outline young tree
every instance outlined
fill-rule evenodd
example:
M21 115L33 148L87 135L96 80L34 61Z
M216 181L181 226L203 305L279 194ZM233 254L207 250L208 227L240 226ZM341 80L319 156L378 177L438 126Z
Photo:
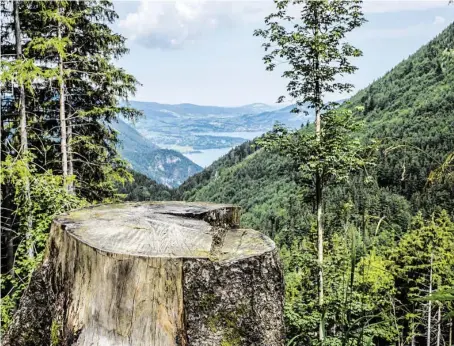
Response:
M348 59L352 57L358 57L362 54L360 50L354 47L345 41L346 34L361 25L364 21L360 0L324 0L320 1L302 0L275 0L277 12L269 15L265 20L267 28L254 31L254 35L262 37L268 41L262 45L268 53L264 57L264 61L270 71L274 70L280 57L290 68L283 73L283 77L291 80L286 87L289 94L296 102L295 112L299 111L298 107L308 104L315 112L315 139L317 143L322 143L324 139L322 132L324 114L328 114L332 105L327 105L326 96L331 93L338 92L348 92L353 88L350 83L339 81L339 77L353 73L356 69ZM323 243L324 239L323 224L323 192L324 186L322 166L316 163L319 158L313 157L313 173L315 182L316 213L318 238L319 286L319 306L322 314L319 327L319 339L323 343L325 336L325 326L323 314L324 296L323 257ZM300 146L293 151L301 158ZM282 102L285 97L281 96L277 102Z
M20 94L19 99L20 128L20 151L27 161L28 147L27 124L25 92L25 87L23 82L19 82L19 90ZM17 1L13 2L15 35L16 53L16 57L17 61L22 61L23 57L22 52L22 37L20 21L19 8L20 3ZM27 204L30 204L30 184L27 178L24 185ZM31 215L26 215L26 225L27 229L26 231L27 237L30 237L30 233L32 226ZM28 256L32 258L34 255L34 250L32 245L28 250Z

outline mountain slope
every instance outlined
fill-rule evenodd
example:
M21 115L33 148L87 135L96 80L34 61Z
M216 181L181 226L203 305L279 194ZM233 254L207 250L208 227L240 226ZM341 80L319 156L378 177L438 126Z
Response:
M361 135L366 138L378 138L382 143L377 168L371 172L376 178L366 185L361 175L352 175L349 183L325 188L324 219L324 268L327 326L332 341L336 330L350 319L359 325L358 335L365 336L375 345L399 344L403 340L414 340L416 345L425 342L419 335L426 335L427 304L415 306L415 292L420 292L420 297L426 297L434 253L439 251L441 223L451 235L445 237L447 246L436 265L445 264L452 247L452 223L441 213L433 213L442 209L454 215L454 187L441 184L430 186L425 184L428 173L449 152L454 151L454 62L447 62L442 55L445 49L454 49L454 25L383 77L355 95L345 107L364 106L365 127ZM200 173L190 178L176 190L174 198L195 201L210 201L239 204L242 209L241 226L259 229L273 237L280 249L285 273L286 292L285 313L288 340L292 340L299 344L311 344L311 334L315 339L317 327L317 279L319 268L316 246L317 234L315 225L313 188L299 189L293 175L295 170L286 158L262 150L247 142L234 149ZM441 278L452 280L449 264L438 273ZM372 316L371 324L359 322L365 316ZM350 317L342 318L344 306ZM302 335L310 336L306 339L296 339ZM423 216L412 217L419 211ZM351 301L345 306L349 294ZM424 224L423 219L431 220Z
M112 124L112 127L119 132L119 139L121 143L119 149L121 156L131 164L133 170L143 174L161 184L171 187L176 187L189 177L201 171L203 169L194 163L179 152L172 150L162 149L144 137L135 129L120 119L119 122Z
M454 49L454 22L434 39L411 56L399 64L381 78L360 92L351 99L352 106L362 105L365 109L364 115L367 136L380 139L384 146L388 148L388 155L384 155L379 166L381 185L392 186L394 190L416 201L424 188L429 171L441 164L446 154L454 149L454 58L447 55L445 51Z
M120 148L123 152L128 151L146 152L160 149L158 146L145 138L132 126L128 124L123 120L119 120L118 122L111 124L114 129L119 132L119 138L121 142Z
M168 187L164 185L160 184L144 175L134 171L130 171L134 179L132 182L126 182L118 186L118 193L124 196L126 201L145 201L149 200L158 201L167 201L171 199L172 190Z
M298 115L291 113L293 106L289 106L277 108L276 107L259 104L255 104L238 107L225 107L203 106L188 104L170 105L151 102L145 102L131 101L131 105L144 112L144 118L138 120L136 125L139 132L143 134L150 132L155 132L177 134L184 132L191 132L196 133L213 132L255 131L264 130L268 130L278 121L292 127L299 127L305 120L312 119L313 116Z
M428 44L351 99L351 106L365 106L364 119L366 123L363 135L372 138L378 138L383 142L383 148L377 169L378 187L382 189L372 192L382 195L382 207L391 208L395 203L397 213L402 211L403 215L408 211L408 204L397 195L404 195L412 204L414 209L434 210L435 204L448 210L454 210L454 191L435 186L428 189L426 184L428 173L442 161L446 154L454 149L454 62L445 58L444 51L454 48L454 27L452 23L447 29ZM279 228L283 228L282 220L290 221L289 215L297 195L292 181L288 179L288 163L285 159L261 151L249 150L248 155L238 155L251 144L247 144L235 149L202 172L188 179L178 190L177 196L184 199L237 203L243 207L244 212L243 221L249 226L268 229L278 220L277 214L282 216ZM404 228L406 216L402 216L400 224Z

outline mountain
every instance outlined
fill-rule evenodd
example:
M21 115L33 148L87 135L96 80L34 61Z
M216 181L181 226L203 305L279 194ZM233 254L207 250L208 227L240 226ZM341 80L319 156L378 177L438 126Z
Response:
M120 119L118 122L110 124L114 129L119 132L119 138L121 142L120 149L123 152L135 151L136 152L147 152L156 150L160 149L156 144L145 138L131 125Z
M170 200L172 195L172 190L167 186L160 184L146 176L142 174L135 171L131 171L134 179L131 183L127 182L118 186L118 193L124 196L126 201L145 201L149 200L158 201L163 201Z
M290 127L297 128L314 118L310 115L298 114L291 113L292 106L285 107L277 109L277 106L270 106L263 104L252 104L239 107L226 107L204 106L189 104L168 105L151 102L130 101L132 106L144 112L144 117L138 120L136 126L138 132L161 147L174 148L184 151L232 147L242 143L247 139L237 135L228 135L234 133L265 132L270 130L277 121Z
M419 209L431 212L436 207L454 211L454 190L439 186L427 187L428 173L440 164L449 152L454 151L454 67L452 55L446 54L447 50L454 48L454 23L426 45L369 86L352 97L346 107L363 106L365 126L363 136L380 140L382 148L376 171L378 185L372 194L376 194L386 203L380 207L401 213L399 228L405 228L405 213ZM258 150L249 142L233 150L203 171L184 182L177 191L177 198L239 204L243 209L242 219L246 226L268 229L287 227L295 202L298 198L294 182L290 174L290 163L284 158ZM386 214L378 210L377 215Z
M189 177L201 171L201 167L197 165L180 153L174 150L162 149L141 135L135 128L120 119L117 123L110 124L114 129L119 132L119 138L120 142L119 149L121 156L129 162L134 170L145 175L161 184L171 187L176 187Z
M265 112L281 109L283 105L278 104L268 105L269 104L259 103L252 103L254 104L250 104L240 107L245 109L246 110L242 112L245 114L250 113L255 113L259 114Z
M177 116L183 116L187 117L194 116L198 117L199 116L215 115L220 116L232 116L244 114L256 114L277 109L282 107L274 105L273 106L261 103L257 103L235 107L210 106L190 104L191 103L173 104L165 104L154 102L131 101L132 105L147 112L152 112L152 111L168 113Z
M151 102L140 102L132 101L130 105L144 111L145 116L134 124L122 120L112 125L120 134L119 137L121 142L120 151L122 156L131 163L133 169L153 179L162 184L173 187L177 186L189 177L201 171L202 168L185 157L182 153L199 153L205 155L203 151L209 149L228 149L240 145L253 136L257 136L271 129L277 121L293 128L297 128L311 120L312 116L290 113L294 106L279 108L258 103L237 107L226 107L204 106L189 104L168 105ZM218 157L216 153L210 152L210 162Z

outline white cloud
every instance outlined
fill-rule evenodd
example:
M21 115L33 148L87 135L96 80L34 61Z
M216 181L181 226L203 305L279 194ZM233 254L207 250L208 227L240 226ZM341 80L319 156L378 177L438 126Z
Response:
M206 1L202 0L184 1L165 1L159 2L142 0L136 11L129 14L119 22L119 26L131 40L135 40L150 48L179 48L189 41L195 40L208 31L224 28L229 28L239 23L258 19L262 20L269 11L271 2L259 1L246 2L234 1ZM268 12L264 11L268 6Z
M128 38L151 48L161 48L165 49L180 48L186 43L193 42L210 31L233 27L241 23L250 22L262 23L265 16L274 10L274 3L270 0L251 0L247 1L239 0L175 0L169 1L141 0L137 10L129 14L118 23L120 27ZM364 0L363 9L365 13L381 13L420 10L425 10L438 7L447 6L447 0ZM415 32L414 28L393 30L384 30L381 35L392 37L402 37L408 35L409 31ZM444 17L436 17L434 24L443 24ZM291 10L293 14L295 9Z
M433 23L435 25L440 25L445 23L446 21L446 19L444 17L440 16L436 16Z

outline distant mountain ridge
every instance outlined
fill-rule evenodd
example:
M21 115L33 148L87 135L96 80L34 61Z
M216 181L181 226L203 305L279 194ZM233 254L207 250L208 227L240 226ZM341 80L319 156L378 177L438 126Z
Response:
M161 184L171 187L175 187L179 185L189 177L201 171L203 169L180 153L174 150L169 150L163 149L142 136L134 127L121 120L110 125L119 133L120 144L118 148L122 157L130 163L133 170L143 174Z
M269 105L262 103L256 103L240 106L228 106L226 107L222 106L200 105L188 103L174 104L165 104L156 102L140 101L131 101L131 103L134 107L139 108L144 107L144 110L153 111L173 112L182 115L194 115L198 116L213 115L230 115L253 114L257 114L282 108L280 105Z
M143 174L161 184L171 187L176 187L191 176L201 171L201 167L184 156L181 152L196 152L200 150L222 148L231 148L243 143L247 140L238 136L228 136L228 133L241 131L254 133L267 131L278 121L292 127L298 127L311 117L304 115L291 113L292 106L277 109L278 105L269 105L257 103L236 107L202 106L186 103L174 105L161 104L156 102L147 102L131 101L131 106L144 111L144 117L133 124L122 120L111 125L119 134L120 144L119 149L120 153L131 165L133 170ZM226 135L216 135L220 132L226 132Z
M267 105L259 103L236 107L201 106L186 103L174 105L170 105L153 102L130 101L132 106L143 111L144 117L136 121L136 128L138 132L159 146L173 149L194 150L233 147L242 143L247 140L238 136L212 136L217 133L250 132L265 132L270 130L277 121L289 127L297 128L313 120L313 112L308 109L309 115L303 113L297 114L291 112L294 106Z

